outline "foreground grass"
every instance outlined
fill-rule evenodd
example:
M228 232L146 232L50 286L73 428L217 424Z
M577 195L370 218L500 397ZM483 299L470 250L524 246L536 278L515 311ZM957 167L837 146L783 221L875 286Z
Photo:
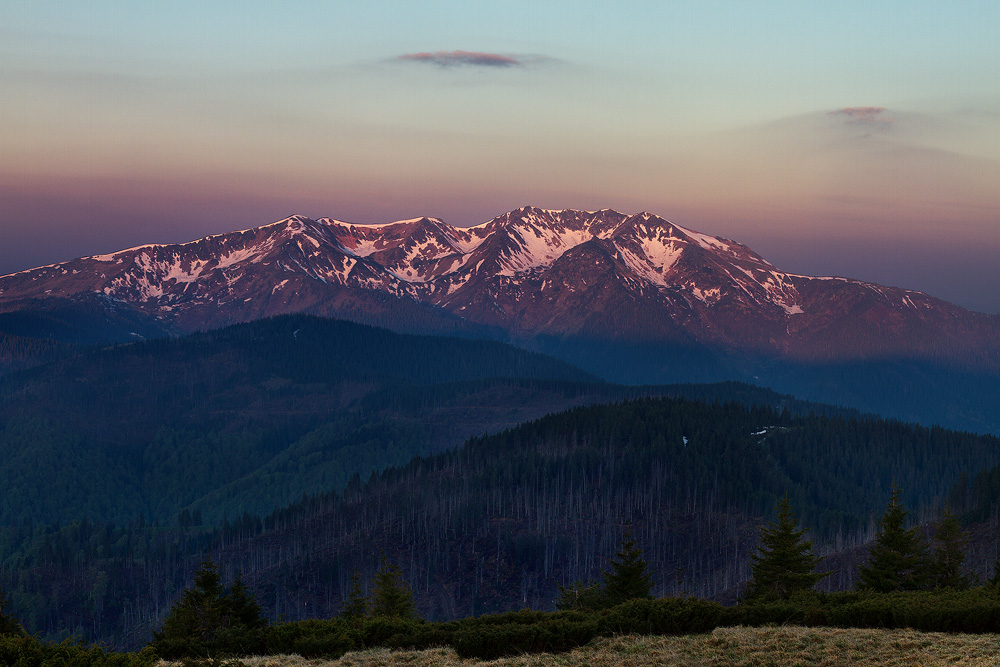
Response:
M585 666L592 667L674 665L689 667L837 667L843 665L866 667L909 667L939 665L958 665L976 667L1000 667L1000 636L927 633L910 630L881 630L791 627L754 628L718 628L710 634L675 637L649 636L627 636L596 639L586 646L565 654L540 654L501 659L487 663L472 660L461 661L450 647L421 651L394 651L379 649L349 653L339 660L309 660L296 656L274 656L242 659L247 667L411 667L491 665L498 667L540 667ZM180 663L161 663L164 667Z

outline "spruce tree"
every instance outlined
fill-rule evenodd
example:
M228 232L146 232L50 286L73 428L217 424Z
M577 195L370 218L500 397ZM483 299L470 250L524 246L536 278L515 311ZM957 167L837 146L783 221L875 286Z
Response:
M757 553L751 557L752 577L747 589L746 598L769 597L787 598L794 592L810 589L830 572L813 572L820 561L813 553L811 540L804 539L806 530L796 530L797 521L786 498L777 503L778 515L777 521L761 528L760 543Z
M942 513L941 520L935 525L933 567L934 587L949 587L957 589L967 589L970 582L968 576L962 573L962 567L965 557L965 548L968 542L968 535L962 528L956 516L946 507Z
M236 576L228 591L223 587L216 563L205 561L195 574L194 586L185 590L164 621L160 632L154 632L153 649L162 658L197 656L205 657L221 654L247 654L257 652L263 648L265 637L263 631L267 624L254 597L246 588L240 575Z
M555 602L556 609L562 611L570 610L579 611L591 611L601 609L603 605L603 592L597 583L578 580L567 586L558 585L558 596Z
M254 595L248 590L243 582L241 573L237 572L229 589L222 599L222 605L225 618L224 623L229 626L238 626L249 630L264 629L268 624L267 619L263 617L261 608Z
M998 556L993 565L993 572L991 578L987 581L987 585L995 589L1000 593L1000 556Z
M351 578L351 588L344 603L340 616L345 619L357 619L365 617L368 611L369 602L368 598L361 589L361 576L359 570L355 569Z
M927 587L930 579L929 572L930 566L926 544L916 528L905 529L906 510L900 500L901 489L894 484L891 490L891 499L879 523L879 531L870 550L867 564L859 567L859 588L881 592L889 592L897 590L919 590Z
M2 590L0 590L0 635L11 634L23 634L24 631L18 620L13 616L6 613L5 609L7 604L7 600L3 594Z
M207 656L215 643L217 633L222 624L221 598L223 593L220 576L215 562L205 561L194 576L194 585L183 592L179 601L175 603L165 620L160 632L154 632L153 647L162 659L190 655Z
M413 601L413 594L404 580L399 567L389 563L383 555L380 565L373 578L373 591L371 603L371 616L377 616L406 619L415 619L417 615Z
M646 572L647 564L632 537L630 532L626 532L623 537L621 549L611 561L611 569L604 572L604 583L602 595L604 607L612 607L632 599L651 598L651 575Z

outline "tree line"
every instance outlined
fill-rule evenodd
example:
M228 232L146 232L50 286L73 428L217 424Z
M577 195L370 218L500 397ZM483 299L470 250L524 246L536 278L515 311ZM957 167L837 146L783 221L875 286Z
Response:
M418 616L411 589L400 567L382 556L367 593L356 569L336 618L271 624L238 572L226 586L214 561L202 562L192 584L174 604L148 647L138 654L123 656L71 644L47 645L27 635L16 618L6 612L6 600L0 593L0 659L9 658L9 664L41 665L55 653L95 667L151 664L156 658L214 658L263 654L297 652L306 657L338 657L348 650L381 646L410 649L450 644L462 658L488 659L527 652L569 650L600 634L702 632L723 625L797 622L809 625L866 626L873 624L943 630L1000 631L1000 556L995 563L993 575L978 591L970 590L972 582L962 569L966 536L954 514L945 510L934 527L931 547L916 527L906 528L907 511L900 499L901 489L894 485L865 565L861 566L858 588L863 597L817 595L814 585L830 572L816 572L819 562L786 497L777 504L777 519L759 528L759 544L752 558L752 576L738 605L730 609L696 598L653 598L653 573L628 530L599 580L560 586L554 613L523 611L430 624Z
M818 416L733 403L710 404L672 399L642 399L569 410L494 435L470 439L463 448L425 457L368 476L350 475L344 488L312 496L263 516L251 513L215 524L194 508L171 521L137 519L127 525L80 521L59 527L20 522L0 527L0 581L22 621L34 631L78 634L124 647L142 645L190 580L192 570L205 559L219 562L227 578L241 570L269 618L304 619L335 613L356 569L369 578L383 553L400 566L412 585L415 603L426 618L443 621L526 607L552 609L560 586L596 579L627 525L659 577L652 584L657 597L685 594L731 602L751 575L751 555L757 543L757 523L786 495L824 554L846 553L873 538L872 518L883 508L885 489L894 477L903 483L899 500L924 512L949 495L953 481L1000 451L996 439L871 419ZM846 566L818 584L824 591L854 588L855 568ZM971 569L982 575L996 554L983 547L969 554Z

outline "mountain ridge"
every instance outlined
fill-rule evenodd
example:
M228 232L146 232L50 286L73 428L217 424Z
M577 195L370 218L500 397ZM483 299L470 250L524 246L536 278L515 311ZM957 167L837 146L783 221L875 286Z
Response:
M435 306L468 320L490 321L488 310L478 304L482 292L524 299L528 287L556 302L565 291L586 290L586 282L555 282L544 278L562 262L578 269L582 262L604 263L625 293L653 295L688 333L724 345L796 353L795 345L775 339L784 325L786 338L798 336L822 324L809 316L818 309L820 318L838 315L829 306L835 295L845 309L862 302L869 313L875 307L913 324L929 311L950 317L991 318L914 291L834 276L812 276L783 272L742 243L693 231L647 212L629 215L608 209L592 212L522 207L470 228L453 227L435 218L423 217L383 224L359 225L330 218L311 219L299 214L259 227L201 238L183 244L148 244L0 276L0 302L98 292L188 330L193 327L181 313L208 302L228 308L231 322L316 306L309 282L325 285L328 299L342 287L377 291ZM772 341L735 334L730 327L705 327L708 310L737 311L751 307ZM520 333L547 331L551 324L522 318ZM274 277L266 291L260 284L240 285L252 273Z
M888 402L878 409L889 416L945 421L948 426L1000 432L1000 413L941 374L967 374L969 386L985 383L986 393L1000 391L1000 316L973 312L916 291L834 276L808 276L782 271L742 243L693 231L648 212L630 215L609 209L586 211L520 207L474 227L460 228L429 217L366 225L296 215L262 226L173 245L147 245L0 276L0 315L59 299L100 299L118 322L144 322L148 330L183 333L295 312L340 318L403 332L501 339L525 348L551 354L617 383L652 384L733 379L764 384L814 400L866 408L873 395L871 378L902 373L911 382L947 387L940 410L930 395L918 405ZM865 367L863 373L841 371L852 364Z

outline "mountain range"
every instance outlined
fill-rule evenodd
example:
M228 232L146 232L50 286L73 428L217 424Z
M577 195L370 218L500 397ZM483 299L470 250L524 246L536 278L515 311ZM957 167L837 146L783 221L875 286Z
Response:
M1000 316L972 312L919 292L837 277L811 277L782 271L741 243L692 231L649 213L628 215L614 211L548 210L524 206L475 227L461 228L427 217L379 225L358 225L327 218L291 217L271 224L176 245L148 245L19 272L0 278L0 333L65 341L114 340L191 332L274 315L299 312L336 317L407 332L494 338L553 355L609 380L630 383L745 380L816 400L872 409L887 415L981 431L1000 432L1000 409L990 397L1000 395Z

